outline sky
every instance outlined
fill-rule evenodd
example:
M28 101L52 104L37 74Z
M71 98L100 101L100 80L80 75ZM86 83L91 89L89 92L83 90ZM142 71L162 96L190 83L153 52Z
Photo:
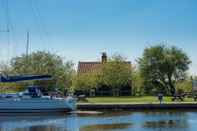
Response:
M184 50L188 55L192 61L189 72L194 75L197 75L197 12L197 0L71 0L0 0L0 60L6 61L12 57L18 55L25 53L26 43L26 32L30 31L30 51L44 50L54 52L61 56L66 60L71 60L77 64L78 61L94 61L100 59L101 52L106 52L109 56L115 53L118 53L126 57L134 63L142 55L144 48L161 43L166 43L169 45L174 45ZM4 32L8 26L10 31L9 33Z

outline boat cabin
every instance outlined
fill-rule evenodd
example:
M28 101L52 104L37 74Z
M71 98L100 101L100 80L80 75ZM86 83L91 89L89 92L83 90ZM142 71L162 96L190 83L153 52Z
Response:
M43 95L40 89L40 87L36 86L29 86L28 88L27 86L27 90L21 95L26 95L31 97L32 98L38 98L42 96Z

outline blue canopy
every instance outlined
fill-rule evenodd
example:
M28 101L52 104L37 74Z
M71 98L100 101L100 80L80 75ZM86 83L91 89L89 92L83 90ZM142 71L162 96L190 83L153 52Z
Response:
M52 78L50 75L27 75L13 76L8 76L0 75L0 82L16 82L21 81L36 80L48 80Z

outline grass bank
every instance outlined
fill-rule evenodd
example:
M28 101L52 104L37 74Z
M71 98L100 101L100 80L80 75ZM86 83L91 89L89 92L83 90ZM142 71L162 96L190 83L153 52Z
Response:
M87 98L87 101L79 101L79 103L96 103L94 104L101 103L119 103L117 104L126 103L141 104L145 103L149 104L150 103L159 103L158 98L154 96L143 96L139 97L138 95L138 97L130 96L123 96L119 97L93 97ZM184 98L184 101L177 101L173 102L172 99L172 97L166 96L168 97L164 97L163 102L164 103L195 103L195 100L194 102L193 98Z
M0 90L0 94L15 93L17 93L17 91L11 90Z

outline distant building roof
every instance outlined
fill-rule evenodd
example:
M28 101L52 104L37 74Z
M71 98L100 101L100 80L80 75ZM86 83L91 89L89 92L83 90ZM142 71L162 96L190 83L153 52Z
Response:
M99 62L79 62L78 67L78 73L83 73L92 72L96 70L101 67L101 64L103 63Z
M100 67L101 69L102 64L106 62L107 62L107 57L106 53L102 53L101 59L100 63L99 61L95 62L81 62L81 60L78 64L78 73L85 73L92 72L99 69ZM132 63L129 61L125 61L125 63L130 64Z

